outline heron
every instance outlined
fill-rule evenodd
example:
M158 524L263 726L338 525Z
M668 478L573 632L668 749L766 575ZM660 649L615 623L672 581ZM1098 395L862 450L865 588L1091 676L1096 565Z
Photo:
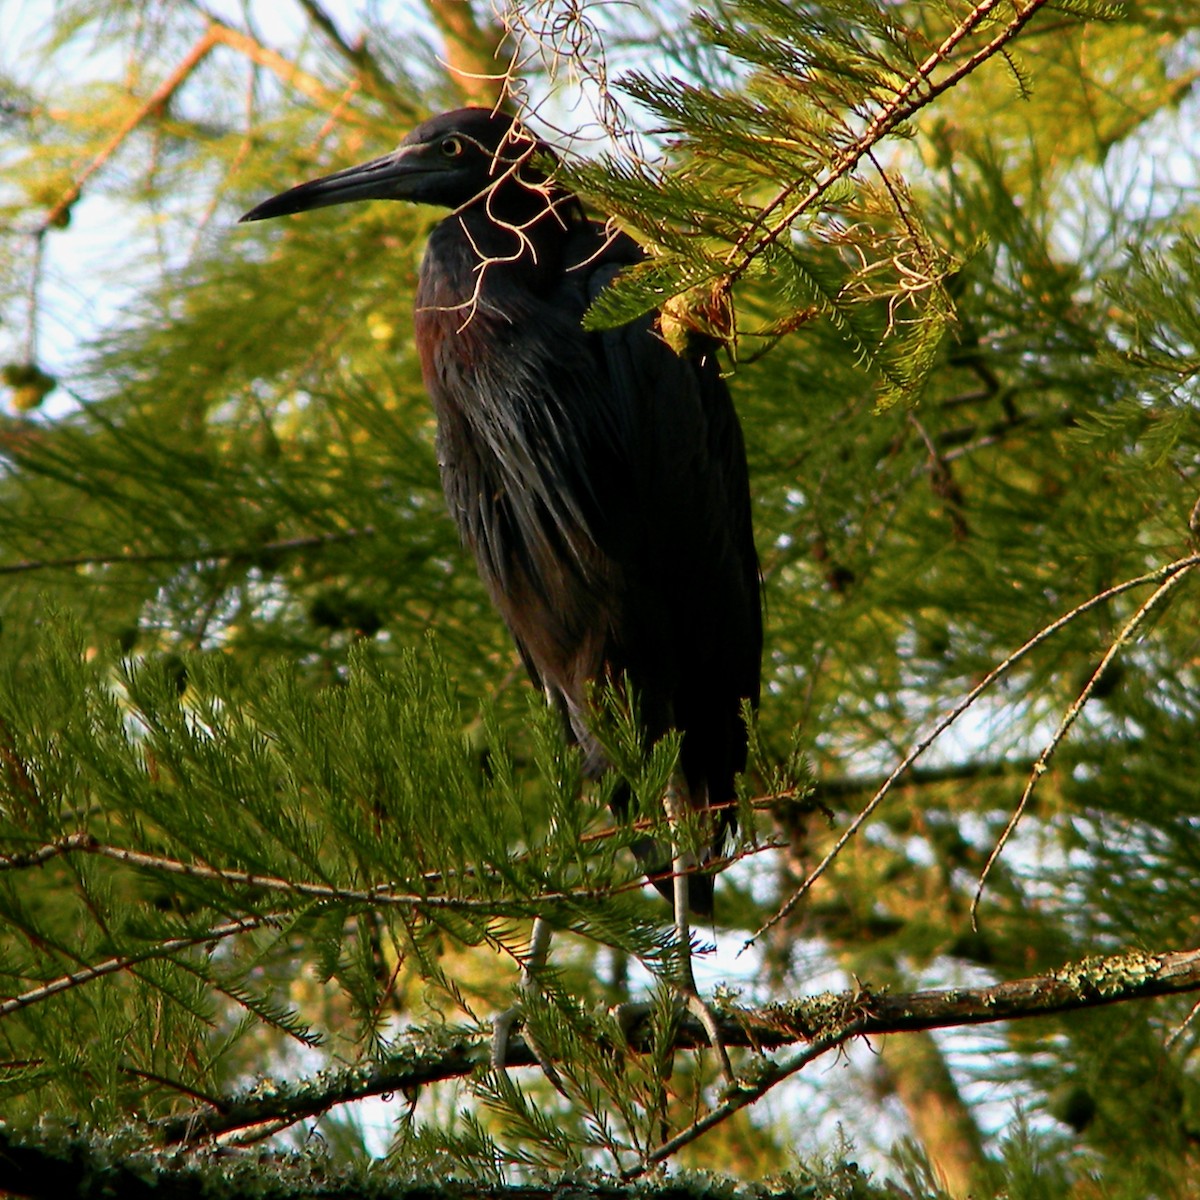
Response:
M632 237L588 216L580 199L557 176L557 155L518 118L487 108L465 108L433 117L413 129L391 153L293 187L257 205L240 220L257 221L355 201L399 200L451 209L430 232L415 295L414 332L425 384L436 415L438 461L448 509L534 684L561 715L567 736L581 751L587 776L597 778L613 767L597 732L595 689L612 686L634 696L647 743L676 730L680 739L678 769L663 802L673 833L669 849L646 837L633 846L648 879L672 902L680 963L676 985L689 1003L699 1000L691 964L690 913L709 917L713 908L713 873L734 823L735 778L747 761L744 705L759 703L763 615L744 439L712 339L693 334L681 350L668 343L656 312L608 330L584 328L584 313L622 270L645 259ZM529 986L548 949L549 926L538 917L523 961L522 986ZM699 858L684 851L677 832L687 806L705 823L707 849ZM730 1073L711 1012L701 1000L698 1013ZM611 793L618 817L629 809L629 785L619 781ZM497 1022L493 1056L502 1067L506 1030Z

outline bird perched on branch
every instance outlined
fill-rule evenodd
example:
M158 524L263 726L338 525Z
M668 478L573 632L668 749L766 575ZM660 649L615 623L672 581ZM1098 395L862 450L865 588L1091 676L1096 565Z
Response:
M578 198L555 178L554 152L508 114L468 107L422 123L390 154L293 188L255 207L242 220L259 220L357 200L384 199L434 204L453 210L431 231L414 304L416 343L436 415L442 481L451 513L534 682L561 713L593 776L610 766L589 709L594 684L632 688L648 743L675 729L682 736L677 778L665 800L669 817L681 815L683 803L707 816L710 848L701 863L647 840L635 849L653 883L673 901L681 945L689 945L688 912L711 913L714 881L704 862L718 858L733 819L734 777L745 765L747 740L740 706L758 701L762 634L759 574L752 533L748 477L742 433L711 342L700 338L679 354L664 341L653 314L614 329L587 331L580 322L591 303L622 269L644 257L634 241L588 219ZM531 959L545 953L547 929L535 926ZM682 987L696 994L688 957ZM615 807L626 805L629 789L617 787Z

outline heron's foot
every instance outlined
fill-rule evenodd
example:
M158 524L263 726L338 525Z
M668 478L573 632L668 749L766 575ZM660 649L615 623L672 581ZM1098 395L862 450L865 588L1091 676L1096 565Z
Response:
M720 1033L719 1020L712 1006L693 988L680 988L680 995L687 1008L697 1019L704 1029L711 1047L716 1053L723 1078L727 1085L735 1085L736 1076Z
M652 1018L658 1006L653 1001L625 1001L610 1008L609 1013L617 1025L620 1034L626 1046L630 1045L633 1032L638 1026ZM673 1050L658 1067L660 1077L668 1081L673 1075ZM683 1015L684 1007L682 1000L677 997L675 1001L675 1016Z
M675 1002L680 1013L689 1012L698 1020L704 1030L710 1045L716 1053L723 1077L727 1084L733 1084L737 1079L720 1033L719 1020L715 1012L696 990L677 985ZM624 1002L610 1011L627 1043L633 1029L653 1013L655 1006L652 1002Z
M492 1017L491 1067L498 1070L506 1069L509 1045L514 1028L522 1021L522 1011L520 1006L514 1006Z
M549 1083L563 1096L570 1099L562 1079L551 1058L547 1055L526 1023L522 1006L517 1004L492 1017L491 1066L497 1070L506 1070L509 1046L513 1031L519 1024L522 1028L523 1038Z

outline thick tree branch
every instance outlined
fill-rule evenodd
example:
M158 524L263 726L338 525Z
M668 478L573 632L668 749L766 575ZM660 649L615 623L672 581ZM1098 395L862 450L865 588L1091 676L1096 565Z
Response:
M748 1082L729 1094L717 1111L727 1116L757 1099L778 1082L822 1055L857 1037L991 1023L1042 1016L1200 990L1200 949L1151 955L1137 951L1068 964L1053 973L979 988L941 989L909 993L873 992L867 985L854 992L827 993L754 1009L727 1008L717 1013L724 1045L765 1051L802 1043L806 1048L790 1061L759 1063ZM459 1028L414 1032L390 1058L377 1064L288 1085L275 1083L222 1104L221 1109L201 1109L169 1118L158 1124L157 1132L168 1144L189 1144L267 1123L291 1123L319 1115L342 1103L420 1088L424 1084L470 1075L490 1062L490 1037ZM674 1046L683 1051L708 1045L701 1023L689 1016L681 1020ZM538 1061L522 1037L511 1038L506 1059L510 1068L537 1066ZM649 1029L635 1024L628 1033L630 1048L637 1053L649 1049Z

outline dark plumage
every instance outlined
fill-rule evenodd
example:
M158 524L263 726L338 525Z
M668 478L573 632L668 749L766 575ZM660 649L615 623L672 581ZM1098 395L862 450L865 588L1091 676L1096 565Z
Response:
M403 199L452 208L430 236L417 291L415 327L425 380L437 414L440 470L451 513L532 677L563 715L595 775L607 767L605 752L589 729L588 690L592 683L627 678L634 687L648 739L681 731L681 790L695 809L730 802L747 753L740 703L758 701L762 633L758 569L752 535L747 471L741 431L711 345L700 340L682 357L666 346L651 316L602 333L580 327L587 306L623 267L643 257L634 241L588 220L578 199L544 174L551 152L510 118L481 108L441 114L413 130L393 154L301 186L261 204L242 219L255 220L358 199ZM660 890L670 897L670 853L647 842L638 851ZM689 907L711 912L712 876L698 873L689 879ZM712 821L712 853L718 854L733 815L728 808Z

